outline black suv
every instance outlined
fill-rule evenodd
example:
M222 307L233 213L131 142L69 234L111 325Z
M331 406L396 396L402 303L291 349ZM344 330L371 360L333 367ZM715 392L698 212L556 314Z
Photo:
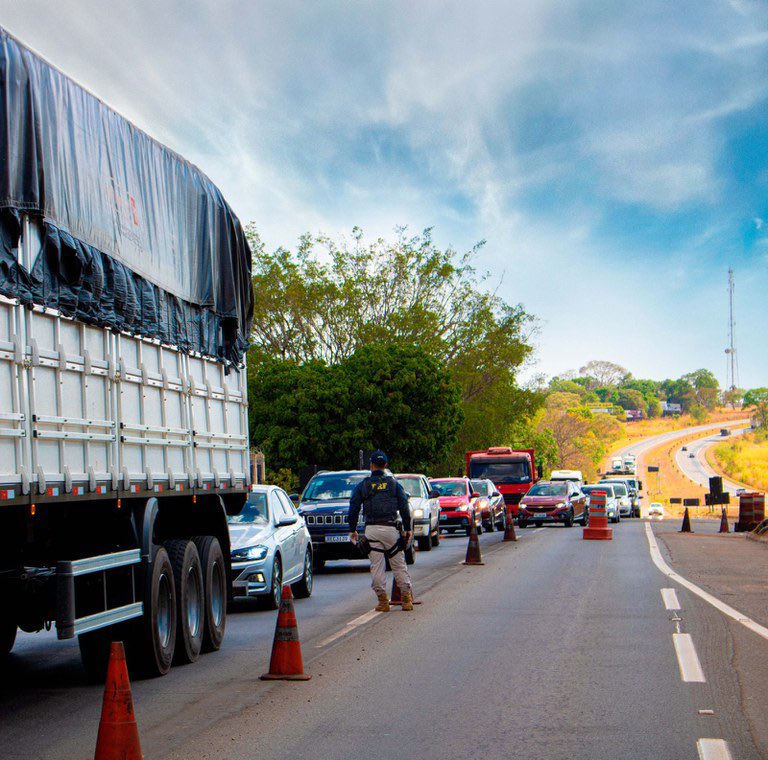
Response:
M357 548L349 539L349 501L354 487L371 473L367 470L355 470L351 471L321 471L314 475L305 488L299 502L299 510L311 535L315 568L320 570L327 560L359 560L364 558ZM412 540L405 553L407 564L415 563L415 548ZM358 530L362 533L366 527L364 517L361 513L358 523Z

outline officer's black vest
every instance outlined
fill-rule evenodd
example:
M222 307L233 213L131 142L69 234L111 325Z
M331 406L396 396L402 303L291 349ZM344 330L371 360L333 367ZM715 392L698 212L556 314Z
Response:
M392 476L374 477L369 476L363 480L362 491L363 511L367 522L373 522L396 521L398 513L397 486L396 480Z

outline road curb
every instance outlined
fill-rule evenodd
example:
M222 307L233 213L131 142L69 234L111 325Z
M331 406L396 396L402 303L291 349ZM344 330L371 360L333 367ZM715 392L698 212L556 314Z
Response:
M758 535L751 532L747 532L743 535L749 540L760 543L764 544L768 544L768 536Z

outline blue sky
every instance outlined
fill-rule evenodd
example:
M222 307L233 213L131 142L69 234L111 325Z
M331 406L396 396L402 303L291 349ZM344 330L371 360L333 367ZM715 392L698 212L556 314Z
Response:
M150 133L199 165L221 188L243 222L256 221L269 246L292 246L303 231L342 235L358 224L371 236L390 235L395 226L434 227L437 242L463 249L486 239L479 262L508 301L520 302L539 319L536 360L526 373L556 374L595 359L615 360L640 377L675 377L704 365L725 381L728 266L735 268L739 374L742 386L768 385L764 319L768 289L768 4L760 0L467 2L202 2L198 0L113 2L0 0L0 23Z

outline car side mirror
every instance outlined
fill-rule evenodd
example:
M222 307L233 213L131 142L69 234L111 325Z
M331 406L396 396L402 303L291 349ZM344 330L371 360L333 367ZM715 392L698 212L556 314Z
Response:
M295 504L299 502L299 494L294 493L289 495L289 499Z
M429 498L432 499L439 498L440 496L440 492L435 489L431 489L428 493Z
M298 521L298 517L294 516L283 516L277 523L278 527L282 527L292 525Z
M471 494L471 498L475 499L480 497L480 494L476 492L474 492Z

